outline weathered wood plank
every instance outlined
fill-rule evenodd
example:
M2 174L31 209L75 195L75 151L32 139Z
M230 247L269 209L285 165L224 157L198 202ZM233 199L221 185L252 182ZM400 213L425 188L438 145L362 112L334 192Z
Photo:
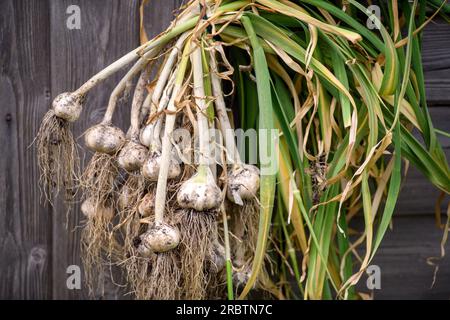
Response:
M439 265L439 270L436 276L434 286L432 287L434 271L434 266L428 264L427 259L440 256L440 242L444 231L437 228L432 217L426 216L405 217L393 216L393 230L388 230L379 250L371 264L380 266L381 276L381 290L373 290L375 299L450 299L450 249L447 244L446 255L442 260L435 260ZM370 292L366 286L366 278L362 278L358 286L362 292Z
M170 22L174 19L174 15L175 11L180 7L183 2L182 0L167 0L163 1L148 1L145 6L144 16L145 28L149 39L150 39L162 32L169 26Z
M75 88L85 79L127 51L137 44L137 35L136 28L137 14L129 11L115 16L112 7L117 9L118 1L105 5L105 1L99 1L95 3L79 1L83 18L88 20L88 30L83 30L86 24L83 22L80 34L73 34L74 31L62 30L53 33L52 42L65 41L64 54L54 52L52 71L58 73L64 70L54 81L52 93L54 95L69 88ZM66 235L67 231L64 227L64 219L58 218L56 222L54 254L58 261L54 266L55 289L53 294L58 298L80 298L84 295L68 293L65 287L65 269L68 264L75 262L79 263L79 234ZM436 193L435 189L419 174L412 169L403 191L399 206L398 213L409 213L430 212L434 205L430 198L434 197ZM146 28L150 38L164 30L172 19L172 10L178 5L179 1L152 1L147 5L146 14ZM81 133L80 127L85 128L99 120L107 100L108 93L112 90L114 82L109 81L92 93L86 104L85 117L80 123L76 130ZM377 293L377 297L387 296L397 289L396 279L399 270L392 266L399 265L394 258L400 255L389 255L390 240L389 236L380 251L379 259L383 265L385 260L387 270L395 269L383 280L387 287L382 296ZM435 77L436 72L445 72L445 67L450 65L444 58L439 66L434 64L433 52L424 50L424 62L427 73L427 79ZM435 93L441 90L437 85L446 85L445 81L433 83L427 80L427 91L431 102L446 100ZM69 2L62 2L52 8L52 27L57 22L61 24L61 16ZM422 220L400 218L399 225L406 225L405 230L417 230L418 226L422 226ZM426 283L429 270L422 266L414 276ZM128 113L122 106L119 116L122 127L126 128ZM431 112L436 121L446 124L443 120L445 111L441 110ZM440 41L439 37L433 35L435 31L429 28L425 37L426 42L431 38L430 42ZM103 298L120 298L118 291L110 287ZM403 246L411 245L412 241L406 233L398 236L403 240ZM423 294L423 286L419 284L413 288L413 294ZM435 234L432 240L427 240L429 244L438 247L439 239ZM408 256L402 256L401 265L409 265L410 261ZM75 225L79 223L79 216L69 221L69 225ZM107 8L105 13L100 9L93 13L87 12L96 8L102 8L103 4ZM123 23L128 18L133 27ZM62 252L67 252L65 257L60 259ZM407 298L408 287L403 292ZM440 128L446 130L445 126L435 125ZM419 192L420 197L411 193L414 192ZM72 71L67 65L77 68ZM121 21L119 30L115 29L120 24L116 21ZM84 44L81 49L76 46L80 44ZM111 14L116 19L108 19ZM415 244L420 252L420 244ZM446 293L438 292L440 297ZM95 106L102 106L99 111ZM83 63L88 65L76 67ZM136 3L132 9L136 11ZM123 38L127 40L124 45ZM444 57L446 52L441 52Z
M450 104L450 51L449 47L450 39L450 24L440 19L436 19L425 28L423 38L423 46L422 50L425 75L425 80L427 99L430 105L435 104Z
M50 87L49 70L49 10L47 1L34 0L0 1L0 41L1 45L0 58L1 63L0 74L0 151L2 155L0 162L0 299L51 299L51 225L50 210L39 203L38 176L35 148L30 146L38 129L40 120L48 108Z
M415 168L411 166L402 187L396 210L396 214L422 214L426 213L433 214L434 210L435 200L438 198L440 191L429 182L422 173ZM434 108L430 108L430 112L435 128L449 132L450 132L450 107L436 107ZM438 138L448 159L450 159L450 138L438 135ZM442 210L445 212L448 199L442 205Z
M138 45L138 1L105 1L69 0L61 1L51 1L51 41L52 93L53 97L62 92L74 90L96 73ZM53 292L53 297L57 299L77 299L86 297L86 291L74 290L68 290L66 286L66 268L70 265L81 265L80 252L80 238L81 230L79 226L83 224L82 215L77 204L69 217L67 228L64 205L59 204L55 207L53 221L53 277L54 281ZM107 105L109 96L115 85L124 74L125 70L115 75L90 92L85 102L82 115L73 128L76 137L80 137L79 142L83 148L85 143L80 136L88 128L100 122ZM71 30L66 27L66 8L71 5L79 5L81 16L81 30L75 29ZM115 124L126 131L129 121L129 106L128 99L124 99L118 106L118 111L114 119ZM98 298L118 298L117 290L106 290ZM82 159L91 157L82 150L81 155Z
M36 134L39 123L52 98L61 92L74 89L89 77L138 45L138 13L139 1L107 0L88 1L84 0L6 0L0 2L0 63L0 152L4 155L0 162L0 298L29 298L81 299L87 297L85 291L73 291L66 288L66 267L72 264L81 265L79 241L81 218L78 205L69 217L67 229L65 211L61 204L56 205L51 216L51 210L39 204L38 175L34 148L28 148ZM411 216L399 216L403 214L413 215L432 212L438 191L419 173L412 168L403 188L394 220L394 232L389 232L374 263L378 263L382 269L382 290L376 293L377 298L444 298L450 296L448 284L450 280L448 257L443 261L433 290L426 289L431 283L433 269L425 264L426 257L438 254L441 231L434 228L433 217ZM426 28L424 39L424 62L428 99L431 104L450 104L450 51L448 47L450 26L441 21ZM109 94L124 71L91 92L86 102L84 115L75 128L76 136L80 136L85 129L99 121L106 106ZM172 13L182 0L155 0L148 3L146 9L146 29L150 38L163 31L173 18ZM78 5L81 10L81 30L66 29L66 10L69 5ZM449 131L449 108L432 108L431 113L437 128ZM129 100L124 99L115 118L116 124L126 129L129 122ZM104 295L98 298L110 299L123 298L120 291L108 281ZM449 156L450 140L442 138L442 142Z
M66 0L68 1L51 1L52 87L52 97L63 91L75 89L91 76L134 48L139 45L139 9L140 1L122 1L118 0L108 1ZM55 214L53 222L53 253L55 257L53 265L53 277L54 281L53 296L59 299L86 297L86 291L71 291L66 288L65 281L67 277L66 268L72 264L81 265L80 256L80 229L71 230L82 223L81 213L77 204L68 221L68 230L65 226L65 216L63 206L59 205L55 209ZM83 131L100 121L106 108L109 96L115 85L126 72L124 70L96 88L89 94L85 104L82 117L77 122L74 129L76 137L82 135ZM146 9L146 29L150 38L163 31L171 20L172 11L176 8L176 1L151 1ZM129 115L130 97L126 96L119 104L114 120L115 124L126 131L129 125ZM79 5L81 12L81 30L70 30L66 28L66 8L70 5ZM123 298L122 293L119 289L107 281L104 293L97 298L108 299ZM79 144L84 145L81 138Z

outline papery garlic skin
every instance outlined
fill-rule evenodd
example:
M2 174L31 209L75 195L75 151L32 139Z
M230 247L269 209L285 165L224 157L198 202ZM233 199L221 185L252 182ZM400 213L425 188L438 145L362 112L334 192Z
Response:
M114 154L118 152L125 142L125 135L122 130L114 126L102 124L99 124L87 130L85 134L85 144L91 151L109 154Z
M143 165L141 170L144 177L150 181L158 181L159 172L161 164L161 153L158 151L153 151L149 156ZM181 168L179 164L173 159L171 159L170 162L167 179L174 179L178 177L181 173Z
M150 192L149 191L140 201L138 207L138 211L141 217L147 217L151 216L154 212L155 208L155 197L154 193Z
M177 200L180 207L193 209L197 211L203 211L217 209L223 201L222 196L222 192L216 183L213 175L209 167L201 167L197 173L181 185L177 195Z
M52 103L52 107L57 117L65 120L69 122L73 122L79 119L82 109L82 105L81 103L82 97L70 92L66 92L61 94L60 94L54 99Z
M259 189L260 181L260 171L256 166L243 164L233 170L229 173L228 178L227 198L231 201L238 204L242 205L242 200L250 200L255 198Z
M100 204L96 204L94 199L92 198L86 198L88 199L84 200L80 208L83 215L89 219L91 219L95 217L100 218L107 220L111 220L113 218L114 214L114 209L111 207L106 207Z
M180 241L181 236L178 228L169 225L165 223L155 223L154 225L150 226L148 230L143 234L140 237L141 242L139 246L143 246L142 251L150 250L153 252L159 253L166 252L173 249L177 247Z
M213 273L218 273L224 269L226 265L226 258L225 247L217 241L214 245L213 251L209 259L210 266L209 267L210 271L215 272Z
M144 164L148 154L148 149L142 145L133 141L128 141L123 147L120 151L118 155L118 163L120 167L129 172L132 172L140 169Z
M154 135L154 125L150 124L148 125L146 125L140 132L139 139L141 144L147 147L149 147L153 144L152 143L154 140L153 133Z

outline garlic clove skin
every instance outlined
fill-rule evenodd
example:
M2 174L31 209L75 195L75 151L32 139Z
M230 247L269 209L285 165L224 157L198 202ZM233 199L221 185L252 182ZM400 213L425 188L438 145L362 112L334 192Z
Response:
M154 139L153 138L154 125L152 124L148 124L150 125L147 125L141 130L139 138L141 144L147 147L150 147Z
M120 211L122 211L124 210L130 205L131 201L131 192L130 188L126 185L122 186L122 187L117 200L117 205Z
M151 152L149 156L143 165L142 169L141 170L142 175L147 179L151 181L157 181L158 179L160 164L160 160L161 156L160 152L156 151L152 152Z
M108 221L112 219L114 215L114 211L112 207L106 207L101 204L95 204L95 200L92 198L88 198L82 203L81 207L81 211L86 218L91 219L95 217L101 218Z
M137 250L138 255L142 257L148 258L155 254L150 248L146 246L142 243L138 245Z
M204 211L218 208L222 202L222 193L220 189L217 185L209 167L201 167L197 173L181 185L177 195L177 201L181 208L189 208L198 211Z
M87 130L85 134L85 144L91 151L109 154L111 155L117 153L124 144L125 142L125 135L122 130L114 126L107 125L103 124L99 124Z
M148 245L148 243L143 241L144 236L145 238L146 233L144 233L134 240L134 245L136 249L137 254L142 257L146 258L150 258L156 254Z
M143 217L147 217L151 216L154 211L155 201L155 197L154 193L150 192L149 192L142 198L139 204L138 209L139 214Z
M178 246L181 237L178 228L169 225L165 223L155 223L148 229L149 230L140 236L141 242L138 248L138 251L140 246L145 247L140 250L143 251L150 250L153 252L161 253L166 252L175 248Z
M119 166L129 172L132 172L140 169L144 163L147 156L148 152L147 148L140 144L133 141L128 141L123 147L120 151L118 155L118 162Z
M227 198L231 201L238 204L243 205L242 200L250 200L256 197L257 193L259 189L260 181L260 171L256 166L244 164L233 170L229 173L228 178Z
M243 270L234 271L233 276L233 282L234 282L236 287L238 287L245 286L249 279L251 275L251 269L249 268L243 267ZM255 283L254 287L254 289L256 285Z
M160 167L161 157L161 153L158 151L153 151L143 165L142 168L142 175L150 181L157 181L158 179ZM169 166L168 176L167 179L174 179L178 177L181 173L181 168L179 164L172 159Z
M209 271L213 272L214 273L218 273L224 269L226 265L226 260L225 249L223 245L218 242L217 241L214 245L213 251L210 257L209 258Z
M60 94L54 99L52 103L52 107L57 117L65 120L69 122L73 122L79 119L82 110L81 97L74 94L70 92L67 92Z
M180 176L181 172L181 166L172 158L170 162L168 177L167 177L169 180L174 179Z

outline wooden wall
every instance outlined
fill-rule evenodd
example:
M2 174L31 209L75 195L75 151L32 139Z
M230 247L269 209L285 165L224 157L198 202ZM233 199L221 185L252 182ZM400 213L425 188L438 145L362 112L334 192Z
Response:
M79 256L80 217L77 209L66 221L66 212L59 202L52 208L41 203L37 186L38 174L35 151L32 143L42 117L47 110L53 97L62 92L75 89L92 75L138 45L138 32L139 0L0 0L0 155L0 258L0 299L81 299L87 297L85 290L68 290L66 286L66 268L70 265L81 265ZM450 261L448 257L441 261L434 288L430 289L434 268L426 264L427 257L438 255L442 231L435 227L432 213L438 192L415 170L411 170L405 183L393 223L393 231L388 233L375 261L382 269L382 289L375 292L375 298L450 298ZM433 106L431 113L437 128L449 131L450 101L450 26L440 22L426 28L424 51L428 98ZM119 73L91 93L86 102L82 120L76 123L75 134L79 136L83 129L97 122L105 109L109 93L123 73ZM146 11L146 26L150 36L156 35L167 26L175 9L182 0L151 0ZM81 8L81 30L70 30L66 27L67 7L73 4ZM99 293L98 298L107 299L127 298L109 280L104 291ZM125 129L129 114L124 101L114 121ZM450 142L449 138L441 140L449 156Z

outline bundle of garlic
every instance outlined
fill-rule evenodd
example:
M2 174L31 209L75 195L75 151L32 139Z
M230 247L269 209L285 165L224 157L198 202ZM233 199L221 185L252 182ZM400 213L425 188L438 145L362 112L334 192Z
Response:
M393 38L384 26L376 30L368 30L358 21L365 10L357 1L348 0L342 9L330 1L306 0L299 4L286 0L191 0L163 33L127 54L91 78L76 91L59 95L44 118L37 139L41 184L48 199L62 189L71 201L79 187L82 192L81 210L86 219L82 238L83 256L88 281L91 286L103 269L115 265L123 270L129 288L137 299L192 299L245 297L252 288L262 289L279 298L294 297L298 291L306 298L334 297L354 297L353 288L375 253L389 223L398 194L402 156L413 162L441 191L450 192L449 170L441 149L437 146L429 153L411 134L409 129L416 127L426 136L425 141L437 141L424 104L420 106L414 91L421 82L420 73L410 77L410 61L420 61L420 53L412 49L416 1L412 10L405 1L401 12L406 19L398 19L399 8L388 4L385 12L395 12L394 30L400 30L399 21L409 21L409 37L401 40L398 31ZM85 146L94 153L82 174L78 174L78 152L69 125L80 117L85 97L93 87L134 61L112 92L102 122L84 132ZM366 227L356 246L367 239L366 253L359 270L353 275L351 253L356 251L346 235L347 223L360 210L364 212ZM112 123L117 103L125 88L136 78L129 128L126 133ZM243 154L235 131L237 127L258 131L252 146L259 152L256 161L249 161L249 154ZM379 207L384 209L379 225L373 220ZM384 207L380 205L384 195L388 197Z
M225 208L224 201L231 201L243 208L244 202L255 207L259 184L259 173L256 167L244 164L238 155L223 95L219 64L226 64L228 74L233 71L228 61L218 61L219 56L225 58L222 44L213 40L206 29L219 15L241 9L248 1L241 1L214 8L212 3L202 7L197 1L192 1L164 33L123 57L90 79L78 90L58 96L44 119L37 138L43 187L50 201L52 194L61 189L71 192L75 187L77 156L75 144L68 125L77 120L82 112L82 102L90 89L131 62L138 59L113 90L102 122L84 132L85 146L94 153L79 179L83 201L81 209L87 220L83 233L84 262L90 284L96 283L95 277L106 264L114 263L124 268L130 288L137 298L170 299L204 299L213 295L224 296L219 287L211 289L212 284L219 286L224 283L225 251L221 233L221 219L220 210ZM126 134L112 123L115 108L128 83L139 74L132 101L130 126ZM239 250L239 267L248 270L250 261L243 261L250 253ZM217 127L223 135L226 144L219 146L212 135ZM158 60L162 60L154 81L150 81L151 68ZM232 162L218 162L217 152L225 154ZM177 133L184 142L183 147L174 139ZM257 229L257 219L255 224L246 228Z

